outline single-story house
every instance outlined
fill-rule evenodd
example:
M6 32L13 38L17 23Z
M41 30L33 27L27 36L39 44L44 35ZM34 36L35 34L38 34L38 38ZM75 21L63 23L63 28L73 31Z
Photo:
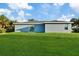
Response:
M72 31L71 26L72 22L60 21L31 21L27 22L20 22L14 23L15 27L15 32L71 32Z

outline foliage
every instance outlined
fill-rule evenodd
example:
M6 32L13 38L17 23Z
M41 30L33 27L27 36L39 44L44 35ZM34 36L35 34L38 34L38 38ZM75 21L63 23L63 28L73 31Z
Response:
M70 21L75 23L72 23L72 28L73 32L79 32L79 18L72 18Z
M79 18L73 18L69 21L71 22L75 22L71 25L74 26L79 26Z
M79 33L79 27L75 27L77 26L73 27L72 28L73 31L71 32L75 32Z
M2 28L0 28L0 33L5 33L6 31L6 29Z
M14 26L11 26L6 28L6 32L14 32Z
M10 33L10 29L12 32L13 28L13 22L9 20L6 16L2 15L0 15L0 27L1 29L2 27L1 32L3 28L4 29L7 31L9 30ZM11 28L12 28L12 29L11 30Z
M27 21L34 21L34 19L30 19Z
M29 22L37 21L39 20L32 19L28 19Z

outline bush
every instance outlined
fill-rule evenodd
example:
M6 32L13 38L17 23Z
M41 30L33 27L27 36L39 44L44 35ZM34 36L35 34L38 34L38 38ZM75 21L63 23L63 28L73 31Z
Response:
M6 27L6 32L14 32L14 27L8 27L7 29Z
M79 32L79 27L75 27L77 28L72 28L73 32Z
M6 31L6 29L2 28L0 28L0 33L5 33Z

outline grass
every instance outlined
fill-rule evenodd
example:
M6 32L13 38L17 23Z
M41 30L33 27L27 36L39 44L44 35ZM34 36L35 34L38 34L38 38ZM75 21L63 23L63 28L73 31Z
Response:
M0 56L79 56L79 33L7 33L5 34L0 34Z

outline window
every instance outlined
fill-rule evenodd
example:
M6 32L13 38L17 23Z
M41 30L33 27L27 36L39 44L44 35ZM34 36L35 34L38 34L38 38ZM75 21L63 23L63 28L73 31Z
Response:
M68 24L65 24L65 30L68 30Z

